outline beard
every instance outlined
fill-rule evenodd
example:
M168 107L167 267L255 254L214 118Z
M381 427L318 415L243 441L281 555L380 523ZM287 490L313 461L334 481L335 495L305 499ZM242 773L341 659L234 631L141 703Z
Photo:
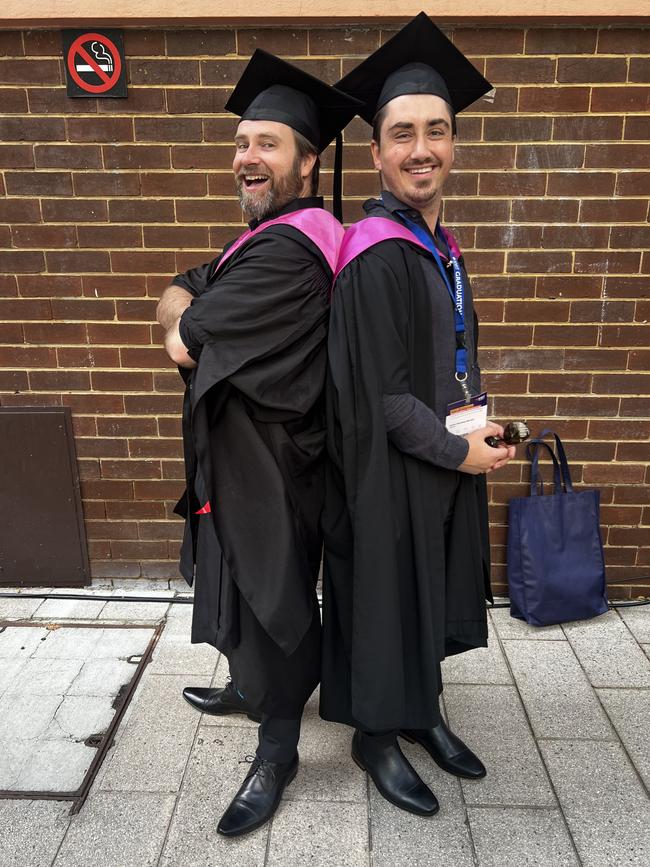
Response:
M286 173L281 175L276 175L263 165L263 172L269 176L269 188L264 194L260 195L246 189L244 183L246 171L240 172L236 179L236 189L242 209L247 220L261 220L279 209L286 204L299 196L303 188L303 179L301 175L301 158L297 155L292 165ZM249 174L260 174L260 169Z

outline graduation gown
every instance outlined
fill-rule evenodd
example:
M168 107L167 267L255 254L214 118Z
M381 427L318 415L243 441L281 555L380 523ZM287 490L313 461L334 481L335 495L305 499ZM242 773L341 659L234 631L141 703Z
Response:
M183 423L187 489L177 509L187 519L180 571L195 588L192 640L210 643L227 654L234 681L253 707L263 713L288 718L297 717L319 679L320 623L316 586L322 543L319 520L323 497L324 425L323 389L326 365L326 341L331 270L318 245L291 225L271 225L237 249L181 318L180 336L199 365L187 376ZM214 272L218 261L174 281L189 288ZM321 204L320 199L299 199L280 213ZM207 499L211 505L209 514L195 514Z
M329 459L323 524L325 536L321 716L369 730L427 728L439 723L440 662L448 654L487 645L486 598L489 594L489 550L485 477L468 475L414 458L391 445L385 426L383 400L385 394L411 393L434 411L441 405L436 390L436 343L441 341L441 328L455 328L451 301L447 321L438 323L433 314L439 302L434 293L447 292L430 253L402 240L384 240L354 258L340 273L334 286L330 324L327 398ZM377 208L372 213L396 220L390 210ZM466 318L472 317L471 298L466 298Z

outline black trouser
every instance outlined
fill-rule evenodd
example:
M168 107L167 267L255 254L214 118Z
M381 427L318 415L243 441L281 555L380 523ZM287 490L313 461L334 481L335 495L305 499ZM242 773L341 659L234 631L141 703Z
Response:
M296 754L300 733L301 719L284 719L263 714L259 731L259 743L257 751L257 755L268 761L279 763L285 763L291 761Z

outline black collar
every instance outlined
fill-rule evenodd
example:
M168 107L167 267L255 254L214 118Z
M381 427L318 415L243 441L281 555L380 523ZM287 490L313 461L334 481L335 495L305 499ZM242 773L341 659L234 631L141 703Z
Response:
M313 197L301 197L294 199L277 210L264 216L261 220L255 219L249 222L249 227L252 231L267 221L283 216L292 212L307 208L323 208L324 205L323 198L318 195Z

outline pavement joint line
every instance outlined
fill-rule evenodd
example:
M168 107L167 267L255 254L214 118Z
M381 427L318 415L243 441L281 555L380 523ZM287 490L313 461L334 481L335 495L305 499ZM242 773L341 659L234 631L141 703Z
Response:
M374 854L373 845L372 822L372 801L370 793L371 782L369 773L365 772L366 776L366 795L367 817L368 862L369 867L374 867Z
M495 627L494 633L508 670L512 678L513 684L518 696L533 739L534 745L548 779L548 782L563 820L565 828L570 840L578 865L583 866L583 862L573 836L560 799L558 796L555 785L541 750L525 705L520 689L499 635ZM592 690L595 691L592 685ZM588 682L591 684L587 677Z
M464 817L463 823L466 829L469 841L471 854L475 867L479 867L479 859L474 840L466 801L462 784L459 778L456 778L456 785L460 795L460 800L462 805ZM443 689L441 694L442 706L444 713L445 721L448 722L449 718Z
M620 746L627 760L631 766L641 786L647 797L650 797L650 792L647 786L628 751L622 739L614 722L602 701L599 694L598 689L608 689L611 687L600 687L596 688L591 682L589 676L573 646L569 640L572 650L584 674L592 689L597 701L616 735L616 741ZM614 612L617 618L624 623L618 612ZM623 689L627 688L623 686L612 688ZM641 646L634 639L638 646ZM636 688L637 690L645 688Z

